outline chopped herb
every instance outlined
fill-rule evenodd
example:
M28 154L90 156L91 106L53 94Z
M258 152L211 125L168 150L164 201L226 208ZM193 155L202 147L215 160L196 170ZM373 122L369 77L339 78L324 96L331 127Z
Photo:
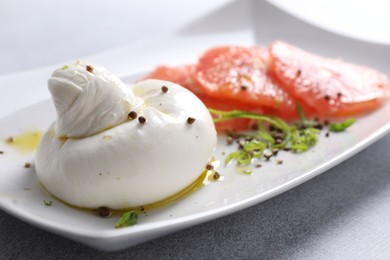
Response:
M325 100L329 100L328 101L332 98L328 95L326 95L324 96Z
M300 121L297 126L302 129L307 128L314 127L319 124L315 121L317 120L307 120L304 114L304 112L302 107L298 102L296 105L296 108Z
M188 117L187 119L187 123L189 124L193 124L196 120L196 119L192 117Z
M120 228L132 226L136 224L137 224L138 219L138 215L134 210L130 210L132 211L127 212L124 214L122 216L117 222L115 225L115 228Z
M275 144L275 140L272 135L271 135L268 133L264 131L259 131L258 133L258 137L263 141L266 143L271 144L269 145L273 145Z
M238 164L241 165L247 165L251 162L251 158L252 159L250 154L244 151L236 151L238 152L233 152L228 155L225 160L226 165L227 164L234 159L236 159Z
M49 201L43 200L44 205L47 206L52 206L53 202L51 200Z
M263 142L259 141L255 139L255 140L250 141L245 143L243 146L243 151L249 153L252 157L259 158L262 156L262 155L267 146L267 144Z
M333 123L329 126L329 130L332 132L340 132L344 131L349 127L354 124L356 120L354 119L348 119L344 121L339 123Z
M241 172L248 175L251 175L253 172L254 171L248 168L246 168Z
M308 128L301 130L293 129L291 133L292 138L291 139L291 150L298 153L307 151L308 150L316 144L318 139L319 130L314 128Z
M237 118L243 118L257 120L260 130L253 134L240 134L237 141L240 150L232 153L228 154L225 160L226 164L234 160L240 165L249 165L253 158L269 160L272 156L276 156L279 150L291 151L297 153L306 151L315 145L318 138L319 130L313 127L319 124L313 120L307 120L304 115L302 107L298 104L296 109L301 120L295 124L289 125L283 120L277 117L258 114L237 110L229 111L222 111L211 109L209 111L214 117L214 123ZM228 135L228 144L233 143L233 137Z
M68 68L68 66L66 65L62 67L61 70L69 69Z
M306 119L301 105L297 103L296 108L300 120L290 125L283 120L277 117L258 114L239 110L223 111L213 109L209 109L215 123L233 119L242 118L247 119L256 120L259 131L252 133L234 133L227 136L227 143L231 145L235 139L239 145L239 150L228 154L225 159L226 165L235 159L237 165L245 166L251 163L253 159L262 160L260 159L269 160L272 156L276 156L280 150L296 153L305 152L317 144L320 131L324 129L324 126L329 126L329 131L333 132L338 132L343 131L354 123L355 119L349 119L337 124L331 124L330 126L328 121L324 121L323 124L319 123L319 119L311 120ZM276 160L276 164L282 164L283 160ZM326 94L325 99L331 99ZM261 167L260 162L255 167ZM328 131L325 136L330 136Z

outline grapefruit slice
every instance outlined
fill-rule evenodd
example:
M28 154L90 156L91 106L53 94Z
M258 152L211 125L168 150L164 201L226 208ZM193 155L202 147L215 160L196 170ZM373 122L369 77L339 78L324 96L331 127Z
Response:
M226 102L232 101L242 103L253 108L258 108L276 111L280 111L279 115L286 119L292 119L297 118L295 103L294 99L274 82L267 74L268 51L264 48L254 47L224 46L211 49L204 53L199 60L194 70L194 79L201 90L201 92L211 97L222 99ZM308 109L303 105L305 113Z
M297 100L299 100L316 111L317 116L329 118L342 117L361 114L374 110L383 104L387 95L389 83L386 76L372 69L365 67L356 65L339 60L326 58L315 55L283 42L277 41L270 46L269 51L270 55L269 72L275 81L288 93Z

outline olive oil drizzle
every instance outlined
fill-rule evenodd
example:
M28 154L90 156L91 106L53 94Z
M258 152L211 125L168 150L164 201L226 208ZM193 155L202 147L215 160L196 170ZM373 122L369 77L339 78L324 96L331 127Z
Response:
M28 130L30 131L25 131L17 135L8 137L5 141L7 144L23 152L30 152L35 151L42 137L42 132L38 130Z
M163 207L169 204L184 198L204 186L204 181L207 177L209 175L209 171L208 170L204 170L200 176L192 183L188 186L177 193L166 198L160 201L140 207L135 208L132 210L134 210L138 213L142 213L141 208L145 210L142 210L148 212L148 211Z
M139 214L145 213L165 206L174 202L182 199L188 196L192 193L206 185L207 185L207 178L215 172L205 169L199 177L192 183L188 186L177 193L157 202L145 205L146 206L140 206L128 208L120 209L110 209L111 213L111 216L119 216L128 211L133 210ZM75 209L93 213L96 214L97 209L85 208L73 205L70 204L53 195L46 189L42 183L39 183L41 188L47 192L51 196L57 200Z

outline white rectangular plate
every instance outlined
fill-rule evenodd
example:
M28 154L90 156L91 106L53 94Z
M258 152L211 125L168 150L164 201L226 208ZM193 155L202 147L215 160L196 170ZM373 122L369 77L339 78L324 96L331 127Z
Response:
M237 173L232 165L228 166L221 165L218 170L224 177L223 181L211 183L187 197L168 206L140 216L139 223L135 226L118 230L114 229L116 217L103 219L91 213L72 208L54 199L39 187L34 171L23 167L24 163L33 161L33 154L21 154L1 142L0 149L7 153L0 156L0 208L19 218L47 230L102 250L118 250L191 226L223 216L255 204L277 195L302 183L336 165L371 144L390 131L390 101L385 106L371 114L363 117L345 133L332 134L330 138L321 137L318 145L309 152L297 155L282 152L277 156L284 161L284 165L277 165L275 161L266 162L250 176ZM385 72L390 66L390 47L350 39L316 28L288 15L265 2L245 0L231 3L174 34L150 38L141 42L88 58L89 61L102 64L121 77L126 82L131 82L139 78L140 72L153 69L156 65L164 63L173 65L191 63L207 48L223 44L266 45L276 39L285 40L308 50L331 57L341 57L346 60L371 66ZM0 106L0 141L24 130L40 129L44 131L55 118L55 113L46 86L46 81L53 68L46 68L26 73L0 77L0 91L2 98ZM216 160L223 161L223 152L228 153L235 147L225 145L224 137L220 135L215 156ZM43 204L43 200L52 200L53 204L50 208Z

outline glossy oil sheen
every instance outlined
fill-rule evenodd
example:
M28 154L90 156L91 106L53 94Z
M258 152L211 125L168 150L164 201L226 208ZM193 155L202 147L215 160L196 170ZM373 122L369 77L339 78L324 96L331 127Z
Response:
M13 147L22 152L30 152L35 151L42 137L42 132L38 130L27 130L23 132L15 135L10 136L5 139L6 144Z

